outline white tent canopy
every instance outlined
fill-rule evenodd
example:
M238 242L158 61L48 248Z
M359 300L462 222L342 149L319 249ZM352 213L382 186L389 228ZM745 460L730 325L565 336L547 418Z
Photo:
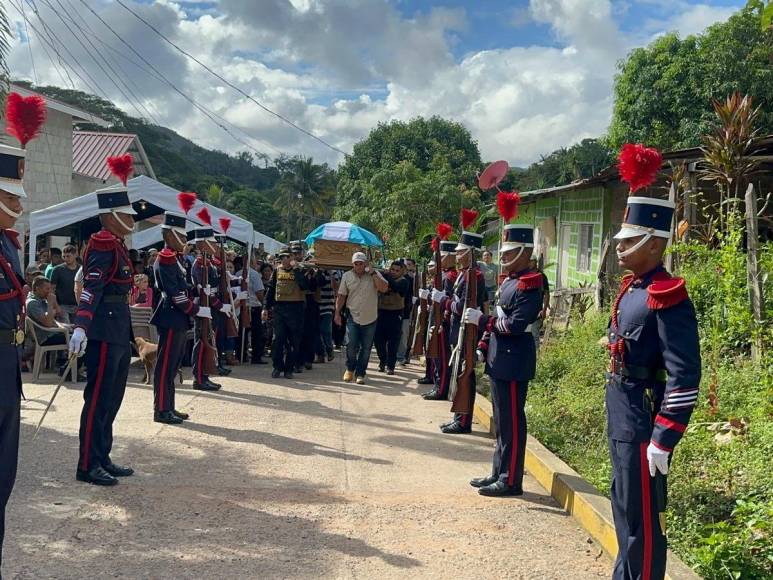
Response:
M132 234L131 246L138 249L142 249L156 244L162 241L162 232L160 224ZM255 230L253 233L253 247L256 247L263 242L265 251L269 253L277 253L284 245L280 242ZM187 230L191 230L195 227L191 222L188 221Z
M97 215L98 206L96 193L94 192L31 213L29 226L30 242L29 256L32 260L36 254L36 242L38 237L81 222ZM181 212L177 199L178 191L147 176L138 176L128 181L128 193L130 201L135 205L135 209L139 211L137 204L144 202L160 209L159 213L165 211ZM215 230L219 231L218 221L219 217L229 217L232 221L228 233L229 237L248 246L252 245L255 238L255 233L251 223L230 213L200 201L188 214L192 218L204 205L209 209ZM144 233L139 231L135 236ZM149 215L145 218L153 217Z

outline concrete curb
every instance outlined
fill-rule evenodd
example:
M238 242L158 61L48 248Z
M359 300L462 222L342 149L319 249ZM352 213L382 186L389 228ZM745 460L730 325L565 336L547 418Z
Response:
M534 438L529 435L526 449L525 466L528 471L551 495L601 546L613 560L617 552L617 544L610 502L575 471ZM699 576L669 550L666 576L667 580L699 580ZM492 405L488 399L480 395L476 398L474 417L493 437L495 433Z

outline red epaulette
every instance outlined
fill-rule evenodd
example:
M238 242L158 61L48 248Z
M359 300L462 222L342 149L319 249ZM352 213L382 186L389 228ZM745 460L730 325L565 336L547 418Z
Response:
M450 270L446 271L447 278L452 282L455 282L458 277L459 273L458 271L454 269L455 270Z
M214 257L211 260L212 264L216 267L220 267L222 263L218 258Z
M21 245L19 241L19 233L15 230L9 229L5 229L5 233L8 238L14 245L17 249L21 249Z
M201 256L197 257L196 257L194 261L194 265L201 266L203 265L203 260Z
M665 277L669 275L659 276L653 280L647 288L648 295L647 300L647 306L652 310L669 308L686 300L688 297L685 280L677 277Z
M542 275L538 272L532 272L524 275L519 278L517 286L517 290L525 290L538 289L543 287L543 279Z
M165 248L158 253L158 258L160 263L166 265L171 265L176 263L177 259L176 252L169 248Z
M118 246L118 238L110 232L106 230L101 230L90 237L90 247L98 251L112 251Z

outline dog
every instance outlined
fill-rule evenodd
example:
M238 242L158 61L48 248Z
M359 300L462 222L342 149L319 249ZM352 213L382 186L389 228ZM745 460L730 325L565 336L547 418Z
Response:
M140 361L144 365L145 371L145 376L143 380L144 384L151 384L153 373L157 358L158 352L158 345L149 341L141 337L135 337L134 343L137 350ZM183 384L183 374L181 369L177 369L179 384Z

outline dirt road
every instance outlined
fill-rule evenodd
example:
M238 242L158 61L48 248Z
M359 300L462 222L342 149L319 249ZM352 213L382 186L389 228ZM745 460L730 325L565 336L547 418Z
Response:
M113 488L101 488L74 481L83 385L63 388L36 441L31 434L54 385L26 384L19 478L8 511L3 578L444 578L601 578L609 576L610 563L588 537L528 476L523 498L489 499L478 496L468 484L469 478L488 474L492 442L479 430L467 436L442 435L437 426L448 418L448 403L422 401L415 381L417 365L390 377L372 371L367 386L342 383L342 364L338 359L288 381L271 381L268 367L238 367L219 393L201 393L186 386L178 391L178 408L192 414L185 426L163 426L152 422L152 387L140 383L142 372L134 370L116 426L114 461L133 466L138 473Z

